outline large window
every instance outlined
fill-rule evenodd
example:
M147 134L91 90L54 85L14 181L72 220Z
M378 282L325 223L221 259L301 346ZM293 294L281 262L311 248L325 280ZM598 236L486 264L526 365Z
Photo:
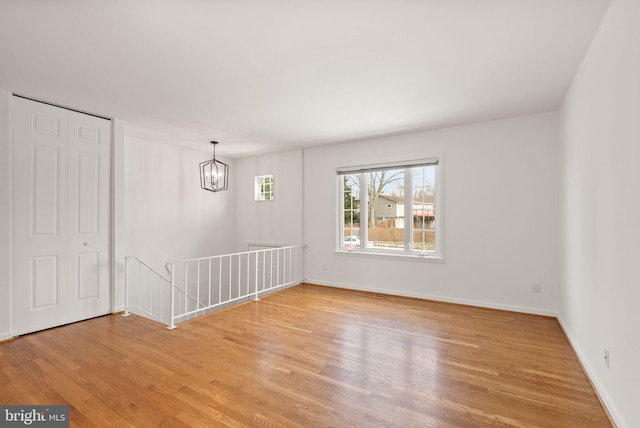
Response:
M338 249L342 251L415 256L431 258L442 258L441 209L441 166L438 158L424 160L391 164L338 168L340 204L340 224Z

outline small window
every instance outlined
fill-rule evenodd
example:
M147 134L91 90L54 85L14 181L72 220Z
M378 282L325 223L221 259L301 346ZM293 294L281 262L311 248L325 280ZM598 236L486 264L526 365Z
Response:
M255 176L255 201L263 201L274 200L274 180L273 175L266 175L262 176Z

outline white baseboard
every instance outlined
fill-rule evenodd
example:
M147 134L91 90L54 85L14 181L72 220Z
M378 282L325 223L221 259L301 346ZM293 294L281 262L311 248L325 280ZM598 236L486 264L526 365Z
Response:
M113 313L123 312L125 310L125 306L123 305L120 305L113 307L112 312Z
M14 337L12 333L8 331L4 332L1 332L0 335L0 342L3 341L11 339Z
M557 312L542 309L512 305L497 304L492 302L453 298L431 294L417 293L396 290L365 287L341 283L334 283L310 279L306 279L305 282L312 284L361 291L378 293L429 300L487 308L546 316L557 318Z
M558 314L557 318L574 351L602 404L605 408L613 422L618 427L628 427L629 425L625 423L613 401L600 381L595 372L592 366L588 361L583 351L579 345L575 337L560 314Z

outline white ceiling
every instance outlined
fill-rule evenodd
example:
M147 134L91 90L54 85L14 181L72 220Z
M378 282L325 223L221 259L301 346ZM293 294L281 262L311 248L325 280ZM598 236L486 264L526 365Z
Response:
M558 107L608 7L609 0L107 0L0 0L0 88L23 95L127 121L127 135L210 150L209 140L220 140L219 155L237 157L357 139L553 110Z

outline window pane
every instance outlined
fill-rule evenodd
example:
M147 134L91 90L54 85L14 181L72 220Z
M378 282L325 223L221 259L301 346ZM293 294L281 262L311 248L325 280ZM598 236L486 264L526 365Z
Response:
M437 202L441 197L437 186L441 186L441 168L439 160L435 158L430 162L416 161L412 164L401 163L394 167L389 167L389 164L380 164L379 170L372 166L364 171L355 167L350 169L347 167L338 169L342 212L340 218L339 249L360 249L365 254L369 248L376 254L398 254L423 256L427 259L441 258L440 250L442 238L440 234L440 207Z
M395 250L404 251L404 230L405 226L404 201L404 168L369 172L367 176L368 210L368 240L367 245L372 248L383 248L389 250Z
M360 248L360 176L357 174L348 174L342 176L343 184L343 196L344 200L343 211L343 234L341 248Z
M412 169L413 197L413 238L412 247L414 251L425 252L423 251L434 252L435 250L435 187L435 170L438 166L432 165Z
M272 175L268 175L266 176L259 176L255 177L255 201L274 200L274 181Z

